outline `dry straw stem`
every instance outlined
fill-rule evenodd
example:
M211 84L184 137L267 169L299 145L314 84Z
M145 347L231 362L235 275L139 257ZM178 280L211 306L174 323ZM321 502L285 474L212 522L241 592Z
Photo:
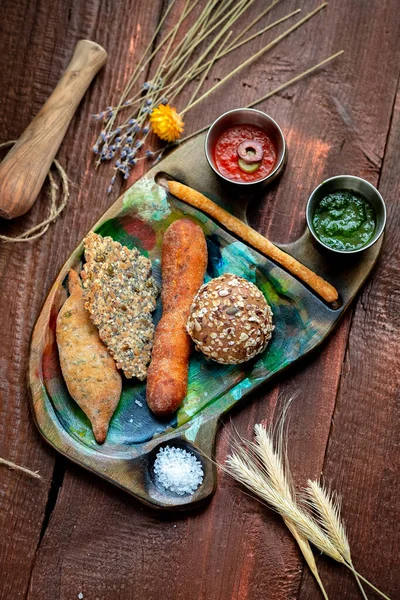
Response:
M309 481L306 493L307 502L318 515L318 522L297 503L290 481L290 474L283 451L283 416L275 445L272 429L267 430L261 425L255 425L255 442L245 442L246 446L235 445L235 451L227 458L225 471L246 487L254 494L266 502L283 517L285 523L298 542L297 535L306 539L319 550L350 569L356 577L364 598L368 598L359 580L363 581L384 598L390 600L387 596L356 571L352 563L349 543L340 516L340 507L338 501L316 482ZM308 563L303 545L298 543ZM326 598L326 594L321 583L321 588Z
M359 575L355 570L352 561L350 547L344 525L340 517L340 512L341 508L338 496L328 490L316 481L308 480L308 486L305 491L305 498L308 505L312 508L318 519L319 524L323 527L334 544L353 573L364 599L368 599L361 583Z
M268 51L295 30L318 13L321 10L327 6L326 1L308 14L294 25L288 29L271 42L261 49L238 66L211 88L191 104L186 107L180 114L183 115L212 93L238 72Z
M344 53L344 49L334 54L319 62L308 69L297 75L286 82L285 82L262 97L257 99L247 106L247 108L253 107L271 97L276 94L310 74L314 72L339 56ZM210 123L204 127L196 131L182 139L180 143L187 141L208 129L210 127Z
M36 471L33 471L17 464L15 463L2 458L0 458L0 464L4 465L8 467L13 470L22 472L30 476L30 477L38 479L42 479L41 475Z
M289 470L284 467L287 462L283 449L283 426L285 414L284 412L277 429L276 444L274 448L272 428L267 431L262 425L255 425L255 443L251 446L253 450L258 456L270 479L275 488L283 495L293 500L295 493L288 474ZM315 559L308 541L304 536L299 533L293 522L286 518L282 518L295 539L308 565L318 584L325 599L329 598L320 578Z

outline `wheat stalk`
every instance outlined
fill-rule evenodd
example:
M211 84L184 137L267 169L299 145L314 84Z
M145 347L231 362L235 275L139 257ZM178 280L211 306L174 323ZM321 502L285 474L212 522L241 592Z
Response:
M33 478L39 479L43 479L42 478L38 471L33 471L27 468L17 464L11 461L9 461L0 457L0 464L4 465L8 467L13 470L22 472L28 475Z
M356 579L364 598L368 599L360 579L387 600L391 600L363 576L355 570L352 561L349 543L343 523L340 517L340 505L338 497L330 493L316 482L309 480L305 495L306 504L312 507L317 516L317 521L298 503L292 487L289 468L283 449L283 424L288 406L281 417L277 436L275 436L271 428L267 429L261 425L255 425L255 442L240 441L245 445L236 444L234 452L227 458L224 469L230 475L246 487L259 498L268 503L270 507L281 515L285 523L295 538L326 599L326 592L319 577L317 568L308 541L322 552L351 570Z
M265 501L277 512L282 516L292 522L299 532L305 536L311 543L323 552L338 562L343 562L342 557L328 537L308 513L301 509L291 497L287 497L281 494L272 484L267 475L265 470L259 468L253 458L249 457L247 452L242 448L228 456L226 463L226 471L232 476Z
M274 446L272 430L267 431L262 425L255 425L255 444L252 446L266 470L273 485L282 495L289 498L293 501L294 495L294 491L288 474L288 470L284 468L284 463L282 437L284 415L281 420L281 427L278 434L276 448ZM325 599L329 598L320 578L315 559L307 539L299 533L293 522L286 518L283 520L295 539L308 565L318 584Z
M352 561L350 547L344 525L340 517L340 499L334 493L330 493L328 489L321 485L316 481L308 480L308 486L305 491L305 495L306 501L316 514L320 524L325 530L340 553L353 572L363 597L367 600L367 596L358 575L355 571Z

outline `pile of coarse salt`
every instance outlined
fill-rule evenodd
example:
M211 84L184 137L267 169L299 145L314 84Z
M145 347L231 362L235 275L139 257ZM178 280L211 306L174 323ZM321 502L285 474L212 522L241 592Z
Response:
M154 472L157 483L167 490L179 495L191 494L196 491L203 481L204 475L203 469L201 463L194 454L179 447L164 446L158 452L154 464Z

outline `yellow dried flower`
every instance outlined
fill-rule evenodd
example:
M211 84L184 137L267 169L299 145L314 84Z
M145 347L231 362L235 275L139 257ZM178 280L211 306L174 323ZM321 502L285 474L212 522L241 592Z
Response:
M150 116L150 121L153 132L164 141L173 142L179 139L184 129L184 123L181 117L177 112L176 109L167 104L167 105L160 104L158 107L153 110Z

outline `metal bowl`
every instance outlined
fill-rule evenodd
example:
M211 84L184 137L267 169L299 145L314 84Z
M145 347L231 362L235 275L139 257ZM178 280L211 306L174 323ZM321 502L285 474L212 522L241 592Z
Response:
M205 142L205 152L208 163L217 175L225 181L238 186L252 186L267 182L269 183L281 173L285 165L286 153L286 144L284 136L278 124L268 115L258 110L247 108L239 108L227 112L223 114L213 122L208 131ZM276 161L273 170L265 177L249 182L243 182L235 181L224 176L219 172L214 161L213 150L221 134L227 129L234 126L243 124L256 126L265 132L270 138L274 145L276 152Z
M342 254L353 254L361 252L372 246L380 237L384 230L386 223L386 207L383 198L377 189L369 182L357 176L345 175L339 175L326 180L317 187L311 194L307 203L306 212L306 218L308 227L316 242L332 252ZM370 202L375 212L376 218L376 225L374 233L371 239L366 245L354 250L341 250L332 248L320 240L316 234L312 221L316 207L322 198L333 192L340 190L352 191L358 193Z

